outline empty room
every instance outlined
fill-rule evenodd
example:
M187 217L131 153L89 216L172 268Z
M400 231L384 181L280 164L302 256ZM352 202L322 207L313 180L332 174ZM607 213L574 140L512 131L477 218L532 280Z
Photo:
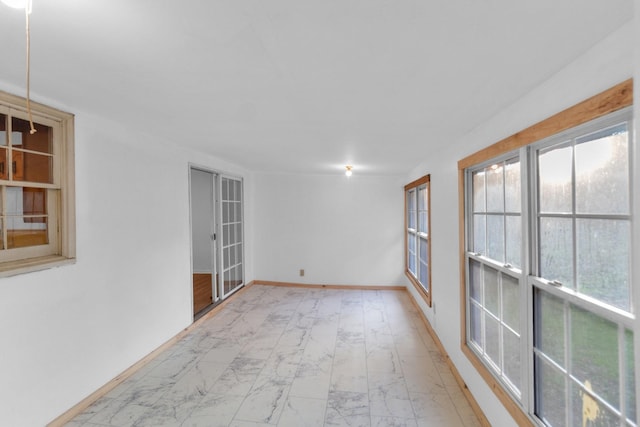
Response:
M640 303L640 160L636 79L640 78L640 0L443 1L67 0L0 0L0 426L53 426L255 426L462 426L637 427L640 390L640 321L636 313Z

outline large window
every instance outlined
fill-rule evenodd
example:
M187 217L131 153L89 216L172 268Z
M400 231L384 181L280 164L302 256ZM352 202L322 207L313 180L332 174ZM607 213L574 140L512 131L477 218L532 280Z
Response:
M39 268L43 265L62 262L75 256L73 188L73 116L32 103L35 133L31 129L23 99L0 92L0 274L7 275Z
M636 426L635 365L633 342L635 315L631 297L632 243L631 239L632 171L632 120L629 93L630 82L626 82L626 91L619 86L597 97L497 145L460 162L464 206L462 222L464 256L464 350L488 382L507 393L498 393L505 403L517 420L551 426ZM540 129L553 129L559 123L558 133L541 135ZM567 119L581 117L568 130ZM599 102L611 110L592 109ZM583 114L572 114L579 108L587 109Z
M410 280L429 304L431 306L430 250L430 177L427 175L405 186L405 197L406 243L405 247L406 273Z

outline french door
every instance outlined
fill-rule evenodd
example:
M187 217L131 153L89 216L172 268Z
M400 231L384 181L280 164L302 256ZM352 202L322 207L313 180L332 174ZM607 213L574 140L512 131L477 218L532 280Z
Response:
M192 255L193 304L194 316L202 313L237 290L244 285L243 204L243 196L242 179L195 167L190 167L190 191Z

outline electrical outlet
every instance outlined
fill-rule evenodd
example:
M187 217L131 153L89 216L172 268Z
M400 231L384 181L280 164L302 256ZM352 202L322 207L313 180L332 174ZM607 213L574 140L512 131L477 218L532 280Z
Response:
M304 269L300 269L299 272L299 274L301 277L305 275L305 273Z

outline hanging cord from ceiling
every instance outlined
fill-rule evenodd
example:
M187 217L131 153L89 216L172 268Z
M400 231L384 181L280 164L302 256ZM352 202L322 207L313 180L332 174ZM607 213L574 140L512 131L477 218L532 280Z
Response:
M30 21L31 5L31 1L29 0L25 8L26 32L26 101L27 111L30 127L30 134L33 134L37 132L34 126L33 121L31 109L30 96L30 29Z

